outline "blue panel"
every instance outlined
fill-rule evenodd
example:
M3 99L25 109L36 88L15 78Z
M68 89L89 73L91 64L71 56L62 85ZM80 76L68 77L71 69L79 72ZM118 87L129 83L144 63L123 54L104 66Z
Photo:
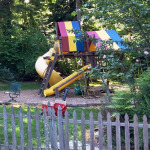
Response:
M115 30L106 30L107 34L109 35L113 42L115 42L120 48L121 49L123 50L128 49L132 49L126 44L125 43Z
M80 36L81 35L81 31L80 26L78 21L71 21L73 29L76 29L77 31L77 33L74 33L76 38ZM79 40L76 42L77 50L78 51L83 51L84 49L83 44L83 40Z

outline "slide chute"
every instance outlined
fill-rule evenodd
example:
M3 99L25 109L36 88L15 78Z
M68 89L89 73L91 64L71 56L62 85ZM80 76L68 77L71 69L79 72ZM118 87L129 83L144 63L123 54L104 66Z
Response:
M37 60L35 64L35 68L38 74L43 78L44 78L45 73L49 63L51 62L49 61L53 61L54 58L53 54L57 53L56 52L54 48L51 48L49 51L42 56L40 56ZM61 75L60 77L59 73L54 70L53 71L49 81L49 85L52 86L56 84L57 83L62 80ZM45 57L49 57L50 59L51 60L47 60L43 58Z

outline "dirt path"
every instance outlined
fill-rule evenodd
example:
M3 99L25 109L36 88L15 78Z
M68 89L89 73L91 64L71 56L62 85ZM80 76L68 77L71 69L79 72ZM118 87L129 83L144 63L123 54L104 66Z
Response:
M61 99L61 97L59 98L55 98L55 96L45 97L47 98L43 97L42 98L39 94L38 96L38 90L23 90L25 91L21 91L20 96L15 99L20 102L17 103L22 104L35 105L42 104L43 100L44 101L54 102L57 99ZM74 89L70 89L67 95L66 100L67 104L80 104L95 103L99 103L105 99L105 94L104 94L99 91L98 91L95 93L93 93L99 97L95 97L91 96L89 97L90 94L86 97L83 98L81 95L75 95ZM9 94L5 94L4 92L0 91L0 103L2 104L8 102L9 98Z

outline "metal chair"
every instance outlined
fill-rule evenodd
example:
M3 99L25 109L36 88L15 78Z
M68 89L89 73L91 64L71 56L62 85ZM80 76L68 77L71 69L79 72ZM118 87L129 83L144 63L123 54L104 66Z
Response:
M20 96L21 86L21 84L17 82L11 82L10 88L11 89L7 92L4 93L9 94L10 99L11 98L8 102L16 102L18 101L13 98L18 98L16 97Z

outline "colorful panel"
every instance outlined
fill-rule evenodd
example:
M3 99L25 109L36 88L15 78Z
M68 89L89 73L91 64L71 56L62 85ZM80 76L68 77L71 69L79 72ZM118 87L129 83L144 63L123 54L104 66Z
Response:
M78 21L72 21L71 24L72 22L72 26L74 30L77 30L77 33L74 33L76 38L80 36L81 35L81 31L80 26ZM76 42L77 50L78 51L83 51L84 50L83 41L84 40L80 40Z
M71 21L67 21L69 22L65 22L64 21L67 32L69 45L69 49L70 53L72 51L77 51L76 43L73 42L73 41L75 38L75 34L72 32L67 31L69 30L73 30L73 27Z
M87 31L87 34L91 37L93 38L96 37L94 38L99 39L97 43L94 42L90 42L89 45L89 51L96 51L95 46L100 46L101 42L101 38L100 37L97 33L97 31Z
M69 45L68 40L68 36L64 22L58 22L58 28L60 32L62 39L62 51L65 52L69 52Z
M108 33L104 30L99 30L101 31L96 31L97 33L103 41L107 41L112 39L111 38ZM120 48L114 41L112 44L112 47L112 48L116 50ZM111 45L107 45L107 47L110 47Z
M111 38L119 47L121 49L128 49L129 47L125 45L124 41L122 39L115 30L106 30L107 33Z
M73 42L73 40L77 37L79 37L81 33L80 26L78 21L68 21L66 22L58 22L58 28L60 35L62 38L62 50L64 54L64 52L68 52L71 51L69 52L78 51L82 51L84 50L83 41L84 40L78 40L77 42ZM79 32L77 33L71 32L68 30L72 30L75 29Z

